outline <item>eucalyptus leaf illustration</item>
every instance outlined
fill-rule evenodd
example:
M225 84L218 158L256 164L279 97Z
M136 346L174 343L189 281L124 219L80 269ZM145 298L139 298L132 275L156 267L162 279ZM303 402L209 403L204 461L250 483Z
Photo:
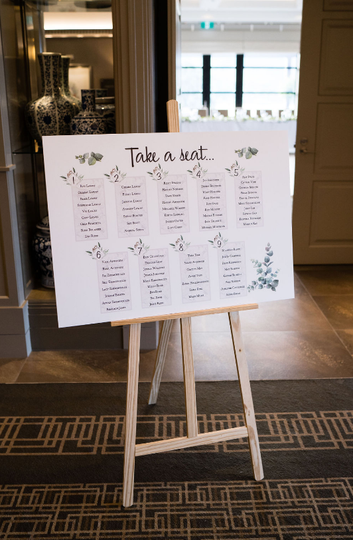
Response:
M74 157L78 159L80 164L84 164L87 160L88 165L94 165L97 161L99 162L103 159L103 155L97 152L97 153L94 152L88 153L88 152Z
M257 279L252 281L248 287L248 291L250 292L256 289L269 289L276 292L279 283L278 274L280 269L274 270L272 269L273 261L270 259L273 255L273 251L271 247L270 243L268 243L265 248L265 253L263 261L251 259L253 266L256 270L257 275Z
M250 159L258 154L258 149L249 146L249 147L235 150L235 152L238 156L240 158L244 157L244 154L246 159Z

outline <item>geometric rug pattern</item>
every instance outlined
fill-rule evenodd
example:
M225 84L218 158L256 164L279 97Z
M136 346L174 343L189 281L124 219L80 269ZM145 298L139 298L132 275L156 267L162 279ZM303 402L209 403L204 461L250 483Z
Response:
M353 378L297 381L257 381L251 382L265 478L258 482L254 481L247 440L242 439L136 458L134 502L130 508L123 508L121 502L122 493L126 384L84 384L0 385L0 540L118 540L235 540L353 540ZM149 383L139 383L137 444L186 435L184 389L181 383L162 383L157 405L147 406ZM214 383L197 383L198 430L202 433L244 425L239 385L225 381Z
M178 540L228 540L236 538L278 540L325 540L329 538L353 539L353 478L301 480L206 482L186 482L139 484L135 485L135 505L130 509L121 508L121 487L113 484L93 484L4 486L0 491L0 501L2 512L0 538L18 540L22 538L63 540L96 538L103 539L127 539L142 540L159 538Z
M0 417L0 455L30 455L47 454L51 455L90 454L121 454L124 450L124 416L70 416ZM353 411L309 411L307 412L267 413L256 414L256 418L262 452L294 450L328 450L353 448ZM186 424L184 415L139 415L138 419L137 434L137 443L153 442L162 439L186 436ZM198 431L202 433L244 425L242 414L198 414ZM181 452L226 452L248 452L247 440L240 439L206 446L186 449Z

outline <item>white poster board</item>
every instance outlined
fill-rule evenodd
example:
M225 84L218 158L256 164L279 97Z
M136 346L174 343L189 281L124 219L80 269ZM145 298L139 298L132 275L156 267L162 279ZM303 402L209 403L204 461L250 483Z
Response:
M63 136L44 137L43 145L58 318L60 327L153 317L284 299L294 297L288 151L287 134L283 132L230 132L226 133L185 133Z

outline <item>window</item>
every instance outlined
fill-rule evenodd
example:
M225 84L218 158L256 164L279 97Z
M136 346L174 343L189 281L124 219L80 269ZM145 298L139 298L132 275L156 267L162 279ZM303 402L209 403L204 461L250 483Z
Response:
M198 110L202 108L203 104L203 54L182 54L182 61L181 84L182 87L181 106L183 113L189 115L192 110Z
M233 53L216 53L211 55L191 54L184 53L182 57L182 89L181 104L183 116L189 116L206 106L209 112L226 110L229 116L234 116L236 108L242 108L251 111L253 116L257 110L272 110L275 117L279 110L297 110L298 60L298 54L251 54L237 55Z
M210 58L210 81L209 108L212 110L227 110L229 114L234 115L236 104L236 70L237 56L234 54L213 54Z
M283 54L244 54L243 83L243 108L253 110L261 110L261 109L278 111L287 109L296 110L297 104L298 58L296 54L291 55Z

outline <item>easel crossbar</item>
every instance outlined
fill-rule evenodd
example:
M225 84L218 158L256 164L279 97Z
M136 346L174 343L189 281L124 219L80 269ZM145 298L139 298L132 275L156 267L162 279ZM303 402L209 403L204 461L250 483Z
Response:
M204 445L213 444L224 441L238 439L248 437L248 430L245 426L241 427L233 428L200 434L195 437L180 437L172 439L158 441L149 443L139 444L135 446L135 456L147 455L181 449Z

